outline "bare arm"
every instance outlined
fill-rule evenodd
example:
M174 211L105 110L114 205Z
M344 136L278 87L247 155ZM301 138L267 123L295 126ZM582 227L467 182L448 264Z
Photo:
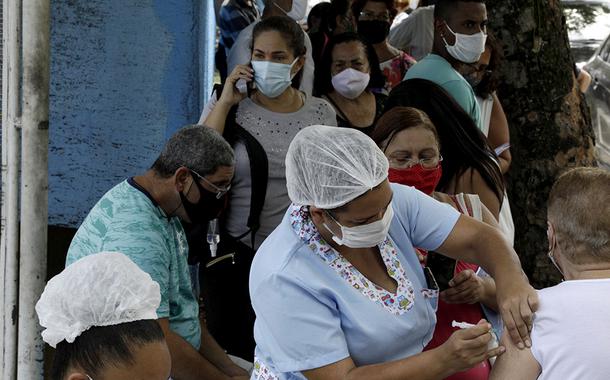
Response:
M508 122L502 106L496 93L492 93L493 102L488 139L490 146L495 149L505 144L510 143L510 136ZM506 174L510 166L512 159L510 149L506 149L498 156L502 174Z
M496 360L489 379L492 380L511 380L515 379L524 380L533 380L537 379L541 372L540 366L534 357L530 349L519 350L506 335L509 335L504 333L500 343L506 347L506 352Z
M481 277L471 270L466 270L457 274L449 283L450 288L441 292L440 296L443 301L450 304L468 304L481 303L490 308L496 311L498 310L495 281L489 277ZM495 228L499 228L498 222L484 204L481 203L481 216L483 222ZM464 198L468 207L472 208L471 198L467 196Z
M534 289L530 286L526 277L522 270L518 257L499 230L466 216L461 216L446 240L436 251L449 257L463 261L475 263L479 265L494 278L496 285L497 300L500 312L507 328L514 342L521 348L532 345L528 334L531 329L533 312L538 308L538 298Z
M169 327L169 321L166 317L158 321L165 335L167 344L170 352L172 363L172 377L176 380L189 380L212 379L225 380L232 378L225 374L203 356L199 352L180 336L173 332ZM248 377L243 377L244 380Z
M491 337L489 333L491 326L486 322L482 321L475 328L457 331L442 345L434 349L400 360L379 364L357 367L351 358L347 358L335 363L320 368L304 371L303 374L310 380L401 380L405 379L420 380L441 380L452 374L465 370L497 354L501 354L505 348L501 347L487 352L487 343Z
M483 204L494 217L498 221L501 203L495 193L484 180L477 170L472 169L467 171L461 175L457 182L455 193L477 194Z
M212 363L224 373L230 376L244 376L249 377L247 371L236 365L231 360L209 332L204 320L200 319L201 323L202 336L201 341L202 343L199 352L202 356Z
M579 87L579 90L583 93L585 93L588 89L591 83L592 79L591 75L586 71L582 69L581 69L577 78L577 82Z

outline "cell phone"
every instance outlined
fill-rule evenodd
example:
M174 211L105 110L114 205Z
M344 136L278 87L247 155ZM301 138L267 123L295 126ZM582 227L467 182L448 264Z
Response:
M249 82L244 79L239 79L236 83L235 85L238 91L243 94L246 93L248 97L250 97L252 92L255 87L254 82L253 80ZM252 68L251 64L249 68Z

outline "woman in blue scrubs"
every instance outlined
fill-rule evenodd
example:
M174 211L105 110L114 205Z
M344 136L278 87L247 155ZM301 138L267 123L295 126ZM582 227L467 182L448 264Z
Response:
M254 333L256 342L254 379L403 379L412 377L420 379L441 379L502 353L503 347L487 350L491 326L484 320L474 327L454 333L446 343L433 350L422 352L434 330L438 291L431 276L425 276L413 246L438 252L453 258L479 264L495 278L500 309L513 339L521 345L529 345L528 334L532 313L537 307L536 294L523 275L516 255L498 231L459 213L410 187L392 184L387 181L388 161L372 140L357 131L314 125L299 132L291 143L286 160L287 187L292 204L280 225L261 246L253 262L250 278L250 291L256 318Z

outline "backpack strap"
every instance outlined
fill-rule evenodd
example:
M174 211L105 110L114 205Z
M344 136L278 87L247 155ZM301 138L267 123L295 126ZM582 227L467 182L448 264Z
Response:
M251 246L253 250L255 246L255 236L260 227L260 217L266 196L268 177L268 159L265 150L256 138L250 133L236 122L236 116L238 105L232 107L227 116L223 136L233 147L238 140L245 145L250 165L251 189L251 195L250 210L247 222L248 231L234 239L239 240L251 233ZM219 99L223 86L218 84L213 86L217 99Z

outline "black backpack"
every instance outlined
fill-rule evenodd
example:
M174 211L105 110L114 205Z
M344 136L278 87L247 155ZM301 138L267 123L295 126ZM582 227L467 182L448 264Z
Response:
M241 236L233 237L223 230L221 217L220 240L216 258L212 258L208 255L203 259L200 271L201 288L208 329L223 349L234 355L253 361L254 347L253 329L255 316L251 304L248 285L250 268L255 252L255 237L260 225L260 216L265 200L268 177L268 161L266 152L256 138L245 129L236 123L237 105L230 110L227 118L223 135L233 148L238 141L245 145L250 164L251 186L251 196L250 209L247 223L248 231ZM245 244L240 240L251 233L251 247ZM214 89L218 98L222 92L222 85L215 85Z

